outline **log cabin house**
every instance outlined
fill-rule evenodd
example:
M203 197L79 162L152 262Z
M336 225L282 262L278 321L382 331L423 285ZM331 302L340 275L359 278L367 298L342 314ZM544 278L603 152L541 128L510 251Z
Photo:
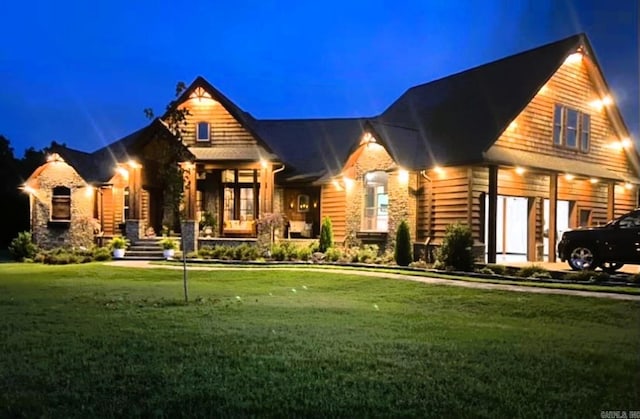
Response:
M213 220L212 235L219 238L256 237L256 221L267 214L282 214L288 222L287 236L318 237L321 219L330 217L337 242L372 242L392 247L398 222L407 220L415 244L439 244L449 223L460 222L470 226L479 249L483 249L489 263L509 256L531 261L555 260L555 244L564 229L601 224L637 206L640 165L634 143L611 94L586 35L580 34L411 88L379 115L360 118L259 120L243 110L200 76L173 103L190 111L180 140L161 117L142 129L89 154L61 146L24 184L31 197L31 225L35 241L44 246L91 244L96 236L125 235L133 240L161 231L167 214L161 188L163 157L169 155L184 168L184 216L180 229L186 249L196 249L205 239L199 227L205 213Z

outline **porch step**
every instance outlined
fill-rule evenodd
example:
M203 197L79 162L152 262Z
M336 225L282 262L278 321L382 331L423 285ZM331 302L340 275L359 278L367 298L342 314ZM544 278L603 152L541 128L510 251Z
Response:
M135 241L129 245L125 253L124 259L133 260L164 260L163 254L163 250L160 244L162 237L155 237L151 238L142 238ZM180 246L180 237L171 237L176 240Z

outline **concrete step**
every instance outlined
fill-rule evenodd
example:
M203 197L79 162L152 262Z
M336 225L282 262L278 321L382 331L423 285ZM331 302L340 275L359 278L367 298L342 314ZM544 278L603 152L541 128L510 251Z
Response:
M137 251L155 251L162 250L161 246L157 244L155 245L139 245L135 244L137 245L132 245L128 247L128 250Z
M143 251L127 250L125 253L125 258L126 256L147 257L161 257L163 256L163 252L162 250L150 251Z
M165 260L165 258L161 256L131 256L127 254L125 254L124 258L118 260L133 260L156 261Z

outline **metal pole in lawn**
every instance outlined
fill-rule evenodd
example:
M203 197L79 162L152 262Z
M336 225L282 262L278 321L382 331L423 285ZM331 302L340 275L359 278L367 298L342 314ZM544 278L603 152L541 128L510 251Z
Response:
M183 273L183 284L185 303L188 303L188 289L187 274L186 255L186 251L185 247L184 240L181 240L182 246L182 251Z

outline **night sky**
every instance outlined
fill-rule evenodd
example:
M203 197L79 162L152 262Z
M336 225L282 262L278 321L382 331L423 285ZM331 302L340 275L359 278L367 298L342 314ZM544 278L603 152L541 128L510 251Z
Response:
M173 97L176 82L183 81L188 84L200 74L242 108L259 118L340 117L377 115L410 87L581 32L587 34L627 124L637 143L639 130L639 13L637 0L373 1L185 1L173 3L144 0L76 1L35 1L6 2L2 7L2 43L0 50L0 134L9 138L18 158L29 145L41 149L53 140L90 152L148 124L142 109L152 107L159 114Z

